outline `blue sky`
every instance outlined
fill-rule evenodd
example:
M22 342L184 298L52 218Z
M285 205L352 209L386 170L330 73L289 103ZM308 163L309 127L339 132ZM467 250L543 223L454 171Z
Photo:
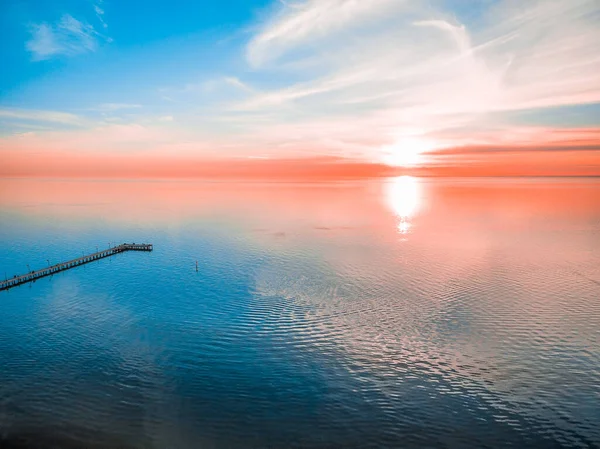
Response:
M135 1L114 3L82 0L50 2L9 0L3 3L2 25L5 43L0 50L0 56L11 69L0 72L3 105L46 109L58 106L65 108L93 107L95 103L109 102L140 101L155 103L159 100L158 89L190 82L196 78L227 70L233 56L240 49L240 42L248 32L243 28L253 21L264 6L261 2L230 1L217 3L198 3L174 0L166 4ZM73 30L73 25L82 26L82 30Z
M0 151L32 150L113 153L156 153L199 156L272 157L328 155L384 161L397 165L420 163L421 155L446 147L477 145L532 145L597 138L600 113L600 4L594 0L550 0L522 3L505 0L434 0L418 2L399 0L309 0L192 2L180 0L165 2L93 0L4 0L0 7L3 43L0 53L4 68L0 73Z

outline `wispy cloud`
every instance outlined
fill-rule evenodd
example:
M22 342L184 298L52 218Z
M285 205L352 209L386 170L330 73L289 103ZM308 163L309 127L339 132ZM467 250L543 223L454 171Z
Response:
M33 122L41 122L54 123L66 125L81 126L87 124L88 121L77 115L58 111L38 110L33 110L11 109L0 108L0 118L10 119L14 119Z
M109 39L96 31L93 26L85 22L80 21L68 14L64 14L59 21L53 24L45 23L35 24L30 27L31 39L26 42L26 47L36 61L49 59L53 57L62 55L67 56L71 56L94 51L98 48L99 40L104 40L109 41Z
M173 140L173 133L156 122L154 125L126 124L113 123L109 124L92 123L87 127L80 129L68 131L32 132L16 134L0 140L0 151L38 151L42 148L46 151L56 151L74 154L89 153L105 154L107 148L114 154L145 152L151 152Z
M108 28L108 24L105 21L103 15L104 17L105 12L103 7L102 6L103 2L102 0L98 0L93 5L96 16L99 21L105 29Z
M282 2L283 7L257 34L248 45L247 53L249 61L254 65L258 66L298 47L317 42L321 44L323 40L337 33L363 25L367 22L371 22L387 13L403 6L405 0L372 0L368 1L344 0L310 0L296 3Z
M491 113L600 102L600 56L598 52L600 4L596 0L536 1L520 4L509 1L490 2L476 20L462 24L451 9L460 2L448 1L443 3L449 10L437 9L422 3L386 0L363 2L352 0L308 0L290 5L284 4L271 19L265 22L248 44L246 55L248 63L255 69L281 80L290 74L304 80L275 89L263 89L233 107L236 111L271 115L277 127L291 123L311 136L310 144L328 137L372 145L359 130L368 125L371 134L380 136L380 148L396 141L406 141L406 136L432 139L441 146L461 140L464 127L485 126ZM324 118L331 124L323 127ZM377 154L377 145L371 152Z
M94 110L110 112L120 110L133 109L137 109L142 108L142 105L137 104L121 103L104 103L97 106Z

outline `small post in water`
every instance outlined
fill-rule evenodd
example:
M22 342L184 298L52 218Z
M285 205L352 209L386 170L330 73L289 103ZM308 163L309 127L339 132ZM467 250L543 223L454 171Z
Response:
M196 272L198 272L198 261L196 261Z

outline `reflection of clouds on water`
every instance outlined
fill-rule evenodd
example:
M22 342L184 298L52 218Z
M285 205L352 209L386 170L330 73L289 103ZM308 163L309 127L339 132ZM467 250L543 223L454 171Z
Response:
M45 415L42 422L69 428L74 440L80 432L84 435L90 432L99 435L105 433L116 437L122 432L124 437L133 428L137 428L139 433L154 437L162 430L156 423L164 423L163 415L168 389L160 364L161 350L159 345L150 343L142 318L116 299L104 293L89 293L70 277L59 277L52 285L52 291L42 300L43 306L38 312L37 340L44 342L44 349L37 354L37 363L46 368L35 381L48 391L48 400L40 402L48 409L36 410L41 415Z
M123 365L143 369L151 365L152 353L149 349L149 344L143 340L144 330L139 316L107 294L91 294L81 287L79 282L70 277L60 277L52 285L52 291L45 299L45 307L40 315L40 332L46 332L51 336L55 336L57 331L80 335L83 341L75 341L70 343L77 346L86 344L93 345L97 350L118 358Z

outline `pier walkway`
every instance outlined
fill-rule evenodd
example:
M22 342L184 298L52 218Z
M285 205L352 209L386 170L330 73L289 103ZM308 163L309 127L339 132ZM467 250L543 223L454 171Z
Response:
M144 244L126 243L108 249L55 265L19 276L14 277L0 282L0 291L5 290L26 283L34 281L37 279L47 276L81 265L103 258L127 251L153 251L153 244Z

